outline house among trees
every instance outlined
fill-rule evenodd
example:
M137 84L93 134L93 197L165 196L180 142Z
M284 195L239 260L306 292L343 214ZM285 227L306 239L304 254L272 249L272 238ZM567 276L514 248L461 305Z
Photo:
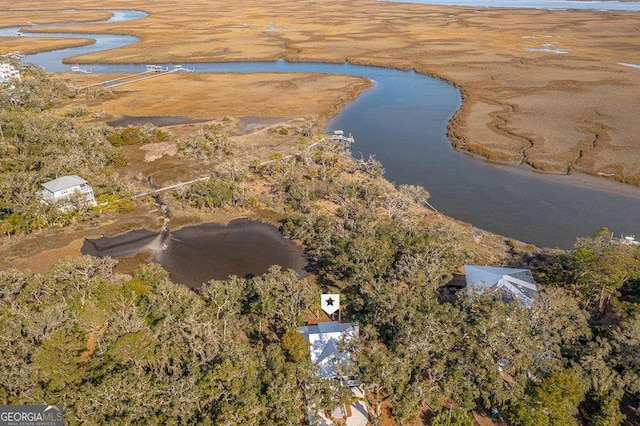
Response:
M20 80L20 72L16 67L9 63L0 63L0 83L8 82L13 79Z
M516 299L521 301L526 307L530 308L534 299L538 297L538 292L536 284L529 269L505 268L501 267L469 265L465 265L466 282L469 293L483 294L488 289L493 292L497 292L501 290L508 300Z
M346 372L355 372L355 367L350 354L345 347L349 342L358 338L359 332L358 326L354 323L341 323L333 321L331 322L324 322L314 325L299 327L299 332L303 335L305 342L309 344L309 348L311 360L317 367L319 376L325 378L341 378L346 375Z
M359 329L356 323L342 323L334 322L324 322L313 325L299 327L298 331L303 335L305 342L309 344L309 349L311 360L317 367L317 374L322 378L339 380L341 385L348 388L357 400L348 407L341 405L329 412L310 413L310 423L320 425L344 424L348 426L364 426L368 424L369 418L366 404L364 400L364 393L360 386L360 382L356 379L357 367L348 348L349 343L359 338Z
M78 197L77 199L83 204L92 207L97 205L92 188L88 185L87 181L76 175L68 175L50 181L43 184L44 189L41 193L42 199L49 203L64 202L72 201L73 197Z

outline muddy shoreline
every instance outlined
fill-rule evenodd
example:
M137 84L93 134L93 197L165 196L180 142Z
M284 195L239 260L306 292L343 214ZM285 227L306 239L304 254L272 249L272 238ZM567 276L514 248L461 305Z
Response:
M292 242L284 238L274 226L250 219L237 219L226 225L210 223L184 227L166 234L143 229L139 229L116 236L85 240L81 250L82 254L88 254L101 257L130 258L145 250L153 251L152 259L163 266L169 273L172 280L196 290L204 283L212 279L222 280L232 275L243 277L263 275L272 265L279 265L285 269L293 269L302 275L305 271L306 261L302 249Z

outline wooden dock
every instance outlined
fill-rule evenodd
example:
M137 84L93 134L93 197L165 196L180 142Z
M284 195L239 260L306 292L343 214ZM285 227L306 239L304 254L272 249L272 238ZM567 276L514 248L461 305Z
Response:
M146 80L153 78L159 77L164 75L182 72L195 72L180 65L176 65L171 69L156 65L146 65L146 71L121 77L114 79L104 81L81 87L81 89L85 89L102 86L102 87L111 88Z

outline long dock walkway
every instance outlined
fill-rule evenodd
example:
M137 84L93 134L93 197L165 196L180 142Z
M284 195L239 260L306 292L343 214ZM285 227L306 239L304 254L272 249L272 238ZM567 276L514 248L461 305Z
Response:
M81 89L86 89L99 86L111 88L133 83L170 74L181 72L193 72L193 70L186 69L180 65L176 65L171 69L153 65L148 65L146 71L100 82L81 87Z

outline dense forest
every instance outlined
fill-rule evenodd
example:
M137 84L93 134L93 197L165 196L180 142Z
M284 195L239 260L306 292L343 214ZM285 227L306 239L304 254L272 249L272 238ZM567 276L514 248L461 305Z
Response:
M173 192L174 202L203 211L239 207L278 211L282 234L305 247L309 276L275 267L262 276L210 281L197 293L173 282L159 264L144 264L131 274L115 273L116 259L84 257L56 264L49 272L37 275L13 270L0 271L0 404L63 403L67 424L305 424L310 407L328 407L351 398L341 387L317 377L298 328L316 310L321 292L337 292L343 296L343 319L359 323L361 337L353 349L371 407L372 423L414 424L418 416L435 425L473 425L471 411L497 412L501 421L516 425L597 425L638 424L640 389L640 247L611 240L607 230L577 241L572 251L513 251L503 262L508 266L531 267L541 294L529 310L518 303L504 303L494 294L469 298L466 292L451 293L446 286L465 263L486 263L485 253L476 246L471 228L425 210L429 192L415 185L395 187L384 179L382 166L373 159L355 159L340 145L319 139L315 145L289 158L274 155L270 161L240 163L228 155L215 167L216 177ZM35 69L19 83L0 92L2 138L0 196L0 226L6 236L63 224L100 211L74 212L75 217L61 217L36 199L41 180L80 170L92 174L97 194L127 195L129 190L110 177L122 158L117 148L129 134L144 131L117 131L98 123L56 113L51 106L74 97L73 90ZM183 154L215 159L232 151L226 139L202 133L180 143Z

